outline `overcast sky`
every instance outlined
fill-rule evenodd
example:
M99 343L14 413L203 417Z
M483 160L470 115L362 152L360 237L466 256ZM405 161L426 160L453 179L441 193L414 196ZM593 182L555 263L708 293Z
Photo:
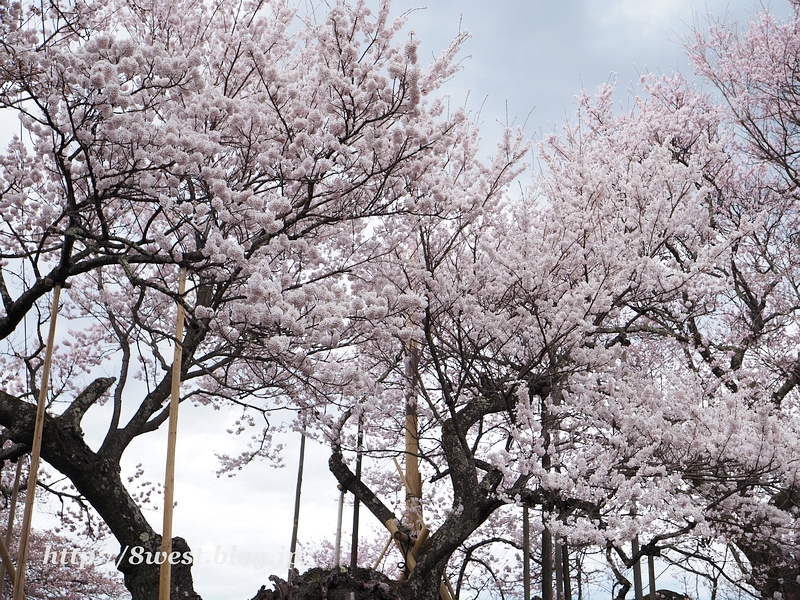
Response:
M526 131L551 130L574 114L573 96L585 88L593 93L600 84L618 80L618 98L625 100L627 89L645 72L663 73L678 70L689 76L692 70L682 51L681 39L691 31L694 23L705 24L707 15L725 16L741 21L758 5L748 0L557 0L433 0L423 9L410 14L407 26L422 39L421 59L437 53L458 33L460 26L473 36L464 46L463 70L447 88L455 101L462 102L468 90L472 92L469 106L476 111L487 98L481 119L490 136L494 120L505 122L507 105L509 120L522 124L527 119ZM397 15L422 4L415 0L393 0L393 8ZM770 8L777 14L789 16L789 2L779 0Z
M574 113L573 96L584 87L590 90L616 77L624 100L624 90L645 71L666 72L676 69L691 74L678 40L688 32L697 16L702 24L706 12L746 20L749 2L714 0L704 4L683 0L431 0L427 8L410 14L407 26L422 40L420 56L424 60L445 47L461 28L473 34L464 47L463 69L446 88L455 103L462 104L471 89L468 107L475 113L486 99L481 115L486 139L495 139L500 129L495 122L508 120L525 125L529 134L553 129ZM238 453L242 440L224 434L234 414L184 406L180 415L174 534L185 537L194 551L204 551L194 570L195 587L205 600L241 600L252 597L272 572L286 577L285 559L290 540L297 453L296 434L288 439L293 445L285 453L287 468L276 470L263 463L252 465L237 478L215 478L215 452ZM313 442L308 448L300 530L301 544L324 535L332 538L335 530L337 493L334 479L327 471L327 452ZM131 448L125 456L124 472L132 472L136 463L144 462L149 480L162 480L166 433L162 432ZM251 565L229 564L230 547L237 546L237 553L267 553L268 565L258 570ZM416 0L395 0L392 11L397 15L422 4ZM773 11L788 16L789 2L774 2ZM147 512L157 530L162 529L160 512ZM224 564L212 564L217 547L227 555ZM105 430L106 416L94 414L99 430ZM375 521L365 510L361 522ZM39 526L48 521L42 514Z

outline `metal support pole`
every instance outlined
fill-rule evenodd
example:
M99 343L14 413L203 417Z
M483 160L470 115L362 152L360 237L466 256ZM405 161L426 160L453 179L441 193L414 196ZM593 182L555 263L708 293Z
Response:
M643 600L643 588L641 566L641 561L637 556L633 564L635 600ZM633 557L638 554L640 549L638 536L635 536L632 541L631 546Z
M353 523L351 543L351 555L350 568L353 573L357 569L358 553L359 507L360 509L360 502L358 496L354 494L354 500ZM362 469L362 452L363 434L361 418L359 416L357 442L357 455L355 476L357 481L360 481Z
M523 584L524 588L523 595L523 600L530 600L530 540L529 517L529 508L526 504L523 508Z
M345 489L340 489L340 492L338 504L338 510L336 534L334 555L334 567L337 568L340 566L341 545L342 532L343 510Z
M553 555L552 536L546 528L542 533L542 600L553 600Z
M564 598L567 600L571 600L571 584L569 562L569 553L567 540L565 538L561 547L562 556L561 557L563 575L562 575L564 591Z
M564 590L563 579L563 566L561 545L557 537L556 539L554 552L555 556L554 564L556 584L556 596L557 600L565 600L563 594Z
M649 585L650 600L657 600L656 595L657 588L656 585L656 580L654 560L654 557L651 553L648 557Z

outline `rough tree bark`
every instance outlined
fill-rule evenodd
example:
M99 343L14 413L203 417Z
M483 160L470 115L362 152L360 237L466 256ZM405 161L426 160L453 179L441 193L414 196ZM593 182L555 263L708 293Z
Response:
M85 443L79 421L79 407L83 405L87 408L115 382L113 378L101 378L94 381L63 414L56 417L46 416L43 435L42 456L45 461L71 480L77 490L95 509L119 542L124 553L118 567L125 577L125 583L135 600L157 600L160 566L151 560L131 561L131 549L138 546L152 557L157 557L161 546L161 538L149 524L123 483L117 453L121 449L114 444L105 445L96 453ZM8 430L8 437L16 444L6 451L6 456L25 454L32 441L36 406L0 391L0 424ZM200 600L200 596L194 591L190 565L179 563L172 568L172 596L192 600ZM182 555L191 550L184 539L177 537L173 539L173 548Z

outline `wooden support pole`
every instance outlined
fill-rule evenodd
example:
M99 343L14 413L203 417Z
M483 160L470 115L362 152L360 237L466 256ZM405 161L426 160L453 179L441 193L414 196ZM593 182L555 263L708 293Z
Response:
M164 506L161 557L163 561L160 570L159 593L158 600L170 600L171 584L171 566L170 555L172 551L172 536L174 493L174 480L178 417L180 394L182 359L182 349L184 322L184 307L182 303L178 303L171 385L171 397L169 411L169 426L168 433L164 491ZM185 293L186 281L186 269L181 267L178 293L182 300Z
M422 528L418 534L413 546L411 549L411 553L414 558L418 560L421 550L422 546L427 539L429 535L429 530L423 523Z
M289 566L287 580L289 582L292 578L292 573L295 568L295 560L298 534L302 480L304 465L305 443L305 434L301 432L301 438L297 478L296 483L296 491L294 508L293 527L290 548Z
M405 517L410 529L410 535L400 531L396 523L393 519L385 523L404 558L405 569L399 580L404 581L413 571L423 545L430 532L424 524L422 504L422 480L419 468L419 448L417 390L416 382L419 358L417 343L411 340L406 346L405 371L405 473L401 468L398 461L394 459L395 464L406 491L406 504ZM441 600L451 600L455 595L443 572L439 590Z
M443 573L443 579L440 583L439 590L440 600L452 600L453 596L450 591L449 582Z
M6 532L5 537L5 548L9 549L12 544L14 523L23 462L23 457L18 457L16 465L15 476L13 485ZM15 572L6 568L6 563L4 559L0 566L0 600L5 597L4 592L5 576L7 571L13 588L15 577Z
M25 507L17 557L17 566L14 581L14 587L13 600L23 600L24 594L24 582L28 551L28 545L35 498L43 431L46 409L46 402L56 327L61 286L56 284L53 291L49 330L36 414L27 489L26 490Z
M443 581L446 586L449 596L442 595L441 584L440 587L440 600L450 600L455 597L455 592L453 588L452 584L449 578L446 573L443 576Z
M396 457L393 457L393 460L399 475L400 479L403 484L407 494L411 493L411 489L408 482Z
M15 580L16 574L14 566L8 549L8 545L0 537L0 556L2 559L2 565L5 571L7 571L12 581Z
M452 597L449 591L446 583L444 579L440 583L439 588L439 592L440 600L452 600Z
M429 534L428 528L424 526L416 540L414 547L410 549L401 540L407 537L404 533L399 530L398 524L395 519L391 519L384 523L400 551L404 556L406 569L409 574L413 571L416 565L416 559L419 553L419 550ZM441 600L451 600L455 596L448 588L449 582L445 581L445 576L443 573L443 579L440 583L439 590ZM405 574L400 577L400 581L404 581L406 578Z
M417 534L423 526L422 499L422 482L419 470L419 448L417 390L416 380L419 360L419 354L416 342L410 341L406 348L405 373L405 398L406 402L405 429L405 473L403 478L406 489L406 518L413 534Z
M416 565L416 558L413 553L409 551L407 544L403 543L403 538L407 537L404 533L399 530L398 524L395 519L391 519L385 523L385 524L397 546L406 563L404 571L411 573ZM404 581L407 577L405 572L400 576L400 581Z
M377 570L381 563L389 548L394 540L392 535L387 542L383 550L377 560L372 570Z

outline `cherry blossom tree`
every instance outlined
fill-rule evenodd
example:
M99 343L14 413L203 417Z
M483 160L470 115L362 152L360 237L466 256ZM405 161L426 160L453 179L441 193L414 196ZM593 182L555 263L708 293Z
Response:
M0 159L2 389L3 459L17 459L30 448L50 289L70 284L60 312L69 329L56 353L42 455L75 489L53 489L102 519L123 548L139 546L156 553L161 544L118 465L130 443L164 424L171 381L169 350L181 344L183 397L194 403L239 405L248 419L285 409L297 414L295 426L330 443L332 474L390 531L403 555L398 594L432 600L450 583L468 586L472 567L482 566L502 591L519 584L516 572L496 569L495 548L519 546L518 507L531 508L544 589L554 545L601 553L619 582L618 599L631 587L622 571L646 554L660 553L669 562L707 561L715 576L754 586L765 596L796 597L798 418L797 310L798 305L795 50L797 25L760 16L743 38L720 26L698 36L690 50L702 74L722 91L727 107L677 76L645 77L631 112L614 111L611 86L580 97L576 119L539 145L541 169L535 188L514 199L506 194L528 149L521 134L506 130L492 159L478 161L479 133L466 114L433 95L455 71L460 38L425 70L417 62L415 37L396 42L404 21L391 21L387 2L373 14L364 3L336 2L324 17L300 16L278 1L109 1L0 4L0 107L19 116L23 133ZM120 561L126 585L136 600L155 598L159 566ZM268 421L240 456L226 458L222 468L236 470L254 458L276 456ZM84 442L81 422L94 405L111 404L107 434L95 447ZM406 462L404 476L379 470L357 477L350 461L356 454ZM173 594L196 599L189 564L173 568ZM177 302L187 309L186 335L176 341L173 331ZM715 553L727 544L741 573L719 566ZM176 293L179 267L188 271L189 292ZM188 553L188 543L175 537L173 548Z
M281 408L301 410L299 389L347 385L347 373L330 366L366 335L356 324L383 313L387 301L378 293L354 294L347 276L397 249L371 232L393 216L453 212L451 205L487 203L508 183L525 148L512 138L494 163L477 162L477 132L462 109L451 112L433 92L458 69L454 59L460 38L425 70L417 64L417 40L394 41L404 22L390 20L388 1L373 15L364 3L336 2L325 17L299 16L282 2L112 1L104 2L3 3L0 7L0 107L19 116L24 135L13 141L0 161L0 199L2 258L0 337L3 341L0 423L9 442L1 457L14 460L29 450L40 369L49 292L56 284L72 286L59 310L68 330L56 350L42 458L68 478L83 506L99 515L124 549L138 546L157 553L161 539L147 522L120 469L120 458L134 439L158 429L166 419L171 377L167 356L174 343L182 344L183 399L201 403L232 403L264 415ZM120 561L127 587L137 600L156 597L159 565ZM82 419L94 405L112 404L107 433L100 443L91 447L83 440ZM173 595L195 599L189 564L173 567ZM230 459L229 468L272 451L269 424L242 457ZM174 340L175 305L180 301L188 311L184 339ZM177 296L178 267L188 270L189 292ZM175 537L174 550L188 553L187 542Z
M733 544L734 553L755 544L787 549L794 548L798 522L791 512L781 515L769 502L777 491L795 486L796 423L790 398L785 406L775 403L776 396L791 392L794 385L782 366L795 359L793 353L781 355L780 348L793 345L795 333L793 270L790 265L792 250L777 247L782 236L775 217L790 219L791 205L774 192L774 179L742 153L737 130L722 107L674 80L648 83L652 119L638 135L645 139L648 131L667 143L672 162L678 168L697 166L695 204L669 217L675 225L685 218L700 245L692 247L683 239L659 241L666 260L681 269L686 286L667 303L653 298L629 304L630 325L612 331L624 331L628 365L638 344L647 352L638 359L650 374L639 385L640 389L658 389L668 393L645 414L627 442L635 464L650 457L649 467L678 478L670 501L683 508L694 505L697 513L673 519L673 533L688 533L667 545L663 520L643 529L641 500L636 532L650 546L646 552L672 550L680 561L688 556L709 561L714 553L707 540ZM601 132L611 145L620 140L619 120L594 109L589 139ZM764 237L771 239L769 252L785 253L779 275L764 276ZM748 572L746 579L768 597L776 590ZM735 571L761 568L753 561L741 560ZM643 177L634 171L628 185L640 190ZM676 197L681 188L670 183L661 196ZM630 189L620 188L625 207L633 196ZM572 189L586 188L586 179L573 178ZM789 578L779 591L790 595L793 584ZM643 164L636 148L632 156L636 170ZM625 226L634 232L641 227L641 220ZM649 488L646 492L649 502L658 497ZM705 539L706 552L694 541ZM650 281L668 281L665 273ZM671 126L667 114L678 116ZM773 557L771 567L782 569ZM650 515L668 515L663 509ZM625 142L635 149L632 137Z
M742 38L727 28L713 28L689 49L701 73L720 88L728 106L677 76L645 77L632 111L614 111L611 86L579 98L579 112L561 136L546 136L540 148L543 170L536 189L519 201L464 203L433 215L414 214L376 229L388 250L352 277L353 289L365 297L379 289L387 299L384 312L366 315L351 384L303 391L310 407L329 409L318 421L335 450L329 465L343 487L357 494L381 523L399 523L401 541L412 544L417 509L393 496L399 489L384 477L358 480L343 456L357 447L357 428L363 428L368 453L378 458L408 455L404 436L410 404L418 420L419 454L426 480L423 508L431 534L404 575L416 598L435 598L453 555L493 538L485 524L505 505L527 504L541 520L540 564L550 563L553 544L602 552L619 585L616 598L623 599L631 586L623 571L648 554L708 577L717 586L720 579L765 597L796 598L798 518L797 322L798 292L796 177L795 173L797 17L786 25L762 14Z
M357 480L342 455L355 446L355 422L365 423L368 451L377 457L405 455L402 418L411 397L418 402L420 456L426 473L430 534L407 577L416 598L433 598L453 552L492 537L480 528L503 505L529 504L542 519L541 563L549 562L548 543L600 550L622 585L616 598L624 598L631 584L621 573L646 554L659 554L676 565L699 560L713 565L713 577L755 586L765 596L793 594L792 568L799 525L792 498L799 455L795 384L797 301L794 197L778 188L772 171L746 159L735 123L712 97L698 92L681 77L646 78L633 110L619 115L613 107L611 86L579 99L579 115L562 137L548 136L540 147L544 168L538 189L524 200L493 207L463 206L449 215L415 217L380 233L383 240L402 251L376 259L354 288L392 290L380 327L364 322L374 337L358 349L362 375L358 387L332 399L330 389L318 401L341 403L341 418L323 420L334 449L330 467L343 487L356 493L382 523L405 520L403 535L414 538L406 506L384 503L387 488ZM739 564L725 570L715 554L729 543ZM630 550L634 537L641 542L635 555Z
M129 597L123 585L121 576L113 567L114 554L102 544L106 530L99 528L90 532L84 531L78 536L60 532L37 529L31 531L29 572L26 581L26 597L31 599L62 598L66 600L80 600L90 597L112 600ZM0 481L0 521L2 525L4 541L10 541L8 546L13 556L19 541L19 526L22 517L20 508L24 503L27 475L20 472L21 478L16 476L16 465L10 469L4 469ZM3 584L6 595L11 596L12 579L6 575ZM13 528L9 537L6 529L10 522ZM13 520L8 518L13 508L16 513Z
M764 10L757 12L742 31L726 22L712 22L707 31L697 31L686 45L698 73L714 85L724 99L726 116L740 133L738 149L749 167L748 185L740 190L727 220L732 225L741 227L744 215L756 215L760 222L742 241L730 266L735 283L736 299L742 312L741 323L742 335L733 358L722 373L727 377L758 364L768 385L761 392L771 399L773 412L786 416L795 410L799 366L796 345L798 259L797 252L798 211L797 206L798 107L800 103L797 87L800 46L800 5L792 1L793 17L785 22ZM797 482L791 479L769 490L769 504L733 523L733 536L752 567L750 578L766 598L779 593L785 598L800 598L800 558L797 553L796 524L798 515ZM711 344L712 355L719 355L720 348ZM763 536L763 530L775 531L774 536Z

